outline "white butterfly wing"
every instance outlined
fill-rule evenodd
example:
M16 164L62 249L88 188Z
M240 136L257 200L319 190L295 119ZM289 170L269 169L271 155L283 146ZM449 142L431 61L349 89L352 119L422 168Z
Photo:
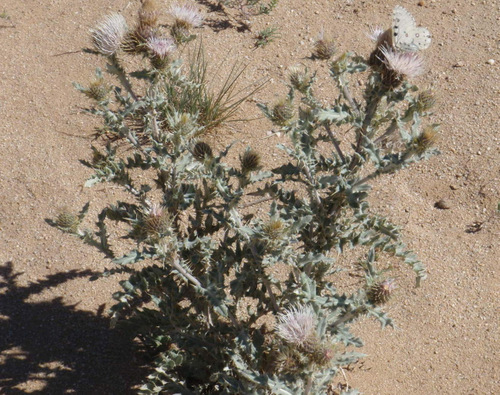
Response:
M392 24L393 42L395 48L402 51L415 52L428 48L431 42L431 33L425 28L416 26L416 22L413 16L404 8L400 6L395 6L393 13L393 20Z

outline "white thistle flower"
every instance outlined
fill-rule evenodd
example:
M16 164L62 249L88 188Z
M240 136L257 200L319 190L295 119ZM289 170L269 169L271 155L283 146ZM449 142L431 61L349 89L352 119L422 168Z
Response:
M128 28L125 20L123 16L119 14L113 14L108 16L92 30L91 28L91 33L92 41L96 50L100 53L106 56L113 56L119 49L127 32Z
M164 59L172 55L175 50L176 50L176 46L174 40L170 38L161 38L153 36L147 39L146 45L153 55L161 59Z
M202 26L201 25L203 21L203 17L197 9L192 5L187 3L182 5L172 5L169 11L174 18L177 23L185 25L189 28Z
M370 29L369 33L367 33L368 38L374 42L378 42L381 37L384 33L385 32L384 29L379 26L371 26Z
M276 327L277 334L284 340L289 343L294 344L299 346L303 345L316 335L315 329L316 325L316 317L313 309L309 306L296 306L298 307L293 307L280 314L278 317L279 322Z
M416 52L399 52L387 47L382 47L380 51L383 56L383 59L381 59L387 68L389 70L397 74L400 78L407 77L412 78L422 74L424 67L424 62L422 57Z

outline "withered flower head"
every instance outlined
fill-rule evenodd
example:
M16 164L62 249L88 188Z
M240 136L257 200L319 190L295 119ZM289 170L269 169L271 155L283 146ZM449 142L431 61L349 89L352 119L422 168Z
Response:
M244 156L240 156L240 160L243 174L244 173L248 173L256 170L260 167L260 163L261 159L259 153L251 149L247 149L243 155Z
M200 141L195 144L192 150L192 154L196 160L200 161L204 161L207 158L212 158L213 156L213 152L209 144L206 143L202 141Z

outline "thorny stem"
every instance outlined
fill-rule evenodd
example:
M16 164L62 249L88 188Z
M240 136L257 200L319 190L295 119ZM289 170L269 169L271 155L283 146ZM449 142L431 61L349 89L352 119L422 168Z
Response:
M271 284L267 278L263 277L262 280L264 284L264 285L269 293L270 300L274 310L277 312L279 311L279 308L277 304L276 299L272 290ZM250 243L250 249L254 258L254 260L259 261L258 254L254 245ZM250 240L248 236L246 236L248 242L250 242Z
M371 123L376 113L377 109L382 97L382 94L376 94L376 96L371 98L371 100L368 105L362 127L356 131L357 136L357 140L355 149L355 153L360 153L360 152L364 137L366 136L367 130ZM359 162L358 156L354 156L352 161L350 165L350 170L354 169L354 168Z
M303 168L305 174L311 185L312 187L313 185L313 180L312 176L308 167L304 165ZM321 200L318 193L314 188L313 191L313 195L315 202L319 205L317 206L321 206Z
M331 327L335 327L339 325L352 320L358 317L365 310L363 307L359 307L353 311L348 312L332 324Z
M182 267L177 259L174 259L171 263L173 267L177 270L185 277L196 286L200 288L202 288L202 284L199 280L189 273Z
M355 101L352 96L347 84L343 77L343 75L341 75L339 81L340 85L341 85L344 96L347 100L356 113L356 115L360 115L360 111Z
M362 184L366 183L366 182L371 180L375 178L381 174L379 172L375 172L367 176L360 180L359 180L352 185L353 188Z
M177 270L184 276L192 283L197 287L203 289L201 282L182 267L177 259L174 259L171 263L173 267ZM232 316L233 315L229 312L228 311L228 316L229 318L236 327L240 327L240 325L236 318ZM212 325L212 321L211 316L212 315L208 314L208 321L210 325Z
M326 124L324 126L337 152L343 163L345 163L345 156L344 156L337 139L334 136L331 130L330 125Z

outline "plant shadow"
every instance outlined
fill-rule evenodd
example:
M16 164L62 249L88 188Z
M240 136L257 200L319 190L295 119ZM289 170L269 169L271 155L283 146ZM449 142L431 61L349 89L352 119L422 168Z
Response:
M74 305L65 305L60 297L45 302L28 302L29 297L73 279L95 275L93 271L73 271L55 274L26 286L17 286L17 279L22 273L14 271L12 262L7 262L0 266L0 393L8 395L13 394L132 394L138 392L133 388L144 379L145 373L138 360L132 339L123 332L109 329L109 320L99 314L77 310Z

